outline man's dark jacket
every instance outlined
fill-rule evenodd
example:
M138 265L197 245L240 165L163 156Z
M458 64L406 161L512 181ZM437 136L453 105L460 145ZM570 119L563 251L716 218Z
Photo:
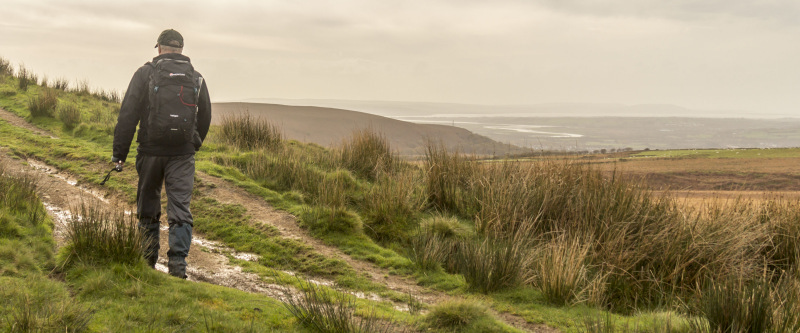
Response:
M137 139L139 143L138 152L145 155L166 156L173 156L191 154L198 150L205 139L209 129L211 118L211 105L208 91L205 80L202 85L198 102L197 125L197 132L194 136L194 141L182 145L174 146L157 145L147 142L147 119L149 112L148 108L149 102L148 88L150 76L154 69L150 64L145 64L136 71L130 83L121 105L120 112L115 130L113 146L113 154L114 160L125 161L129 152L131 143L138 123L139 129ZM172 53L166 53L153 58L153 63L165 58L190 61L190 59L182 54Z

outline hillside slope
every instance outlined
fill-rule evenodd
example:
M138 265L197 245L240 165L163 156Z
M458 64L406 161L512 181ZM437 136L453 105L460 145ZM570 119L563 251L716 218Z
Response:
M417 156L424 155L425 142L427 138L440 141L450 150L458 149L464 152L482 155L502 155L524 152L522 148L498 142L461 128L441 125L416 124L365 113L340 109L305 106L292 106L273 104L243 103L214 103L213 107L214 113L212 123L217 124L227 115L233 115L248 112L257 117L264 117L282 129L287 138L327 146L336 145L351 134L353 130L370 127L385 135L393 148L403 155Z

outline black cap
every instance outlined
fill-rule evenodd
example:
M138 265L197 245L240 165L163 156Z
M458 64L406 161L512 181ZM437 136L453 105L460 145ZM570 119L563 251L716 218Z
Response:
M157 43L155 47L158 47L158 45L163 45L180 48L183 48L184 42L182 35L177 31L173 29L169 29L162 31L158 38Z

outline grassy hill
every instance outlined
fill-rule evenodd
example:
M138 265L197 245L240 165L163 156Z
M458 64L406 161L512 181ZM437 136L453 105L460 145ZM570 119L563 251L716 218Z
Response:
M424 156L426 140L440 142L451 151L459 150L466 153L487 156L501 156L528 152L521 148L498 142L457 127L449 126L411 123L366 113L340 109L306 106L292 106L272 104L248 103L213 103L214 112L213 123L218 125L224 117L247 112L257 118L262 118L278 126L288 139L318 144L327 147L336 146L349 137L354 130L370 128L385 136L391 147L403 155L412 156Z
M800 309L800 231L797 202L776 200L692 210L671 197L650 190L644 183L610 174L581 159L542 158L523 161L485 161L454 153L445 145L427 144L423 161L411 164L398 157L387 138L374 130L359 130L328 148L281 137L281 125L258 118L232 117L218 121L197 157L198 176L192 207L198 237L217 243L203 247L208 254L219 254L239 277L253 277L258 287L246 292L203 282L179 280L145 267L136 248L137 230L123 211L99 199L100 210L73 208L74 217L66 219L64 243L56 242L52 233L57 215L50 205L72 187L133 203L136 175L130 170L114 175L105 188L98 184L110 167L111 139L119 98L83 87L71 88L36 78L0 62L0 133L6 171L0 179L0 309L0 327L9 331L28 331L369 332L412 331L439 332L729 332L797 332ZM55 192L26 176L64 178ZM271 287L286 293L269 293Z

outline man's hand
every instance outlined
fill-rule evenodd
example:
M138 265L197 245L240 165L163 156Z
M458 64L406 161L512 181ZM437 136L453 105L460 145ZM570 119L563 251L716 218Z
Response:
M111 162L115 164L115 165L114 169L119 172L121 172L124 164L124 161L123 161L116 157L112 157Z

